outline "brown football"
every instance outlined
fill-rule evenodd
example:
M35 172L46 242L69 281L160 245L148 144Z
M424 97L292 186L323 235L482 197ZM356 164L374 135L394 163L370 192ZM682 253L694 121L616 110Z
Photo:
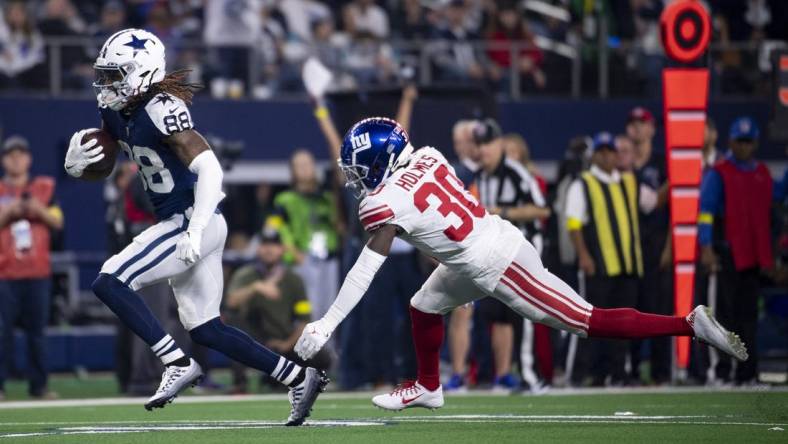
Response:
M101 180L106 178L112 173L120 147L116 140L106 130L99 130L85 135L82 140L83 145L92 139L97 139L97 144L103 147L104 158L97 162L88 166L83 172L82 179L91 180Z

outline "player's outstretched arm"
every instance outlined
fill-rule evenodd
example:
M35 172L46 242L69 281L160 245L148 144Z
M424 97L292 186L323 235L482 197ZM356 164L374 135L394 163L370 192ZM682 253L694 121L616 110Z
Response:
M194 188L194 204L187 231L177 244L177 257L188 264L192 264L199 259L202 234L217 206L224 196L222 189L223 172L220 163L204 138L195 130L189 129L174 133L165 140L184 164L188 166L189 170L197 175L197 181Z
M314 356L324 345L337 327L358 303L366 292L374 277L386 258L398 229L395 225L385 225L375 231L354 265L348 273L335 301L324 316L317 321L307 324L296 344L295 351L301 358L307 360Z

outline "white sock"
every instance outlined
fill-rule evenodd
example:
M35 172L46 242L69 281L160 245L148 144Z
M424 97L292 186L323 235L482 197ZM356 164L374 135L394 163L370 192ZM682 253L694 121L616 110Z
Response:
M293 362L285 358L280 356L278 363L271 375L273 377L284 385L289 385L294 380L301 370L301 367Z
M167 335L150 348L161 360L164 365L166 365L186 355L180 349L170 335Z

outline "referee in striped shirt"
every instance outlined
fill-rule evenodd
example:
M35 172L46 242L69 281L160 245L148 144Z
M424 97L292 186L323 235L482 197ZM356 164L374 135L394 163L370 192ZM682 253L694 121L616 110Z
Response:
M509 221L522 230L526 237L541 254L543 243L541 228L541 220L549 217L550 213L537 182L523 165L505 156L500 127L493 119L486 119L477 123L473 130L474 139L480 150L480 168L475 180L475 185L480 201L491 214L496 214ZM485 298L479 302L480 315L488 322L492 324L491 339L496 371L493 390L502 392L517 389L519 384L511 373L511 358L514 345L515 331L524 325L521 359L524 381L533 392L541 389L542 383L533 370L533 326L523 322L521 317L495 298Z

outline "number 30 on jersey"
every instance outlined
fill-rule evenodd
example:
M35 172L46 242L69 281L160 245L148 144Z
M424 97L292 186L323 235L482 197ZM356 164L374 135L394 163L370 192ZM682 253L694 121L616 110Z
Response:
M463 241L473 229L473 218L483 218L486 210L474 199L466 193L462 186L462 182L449 171L446 165L442 165L434 172L437 182L425 182L414 194L414 203L418 210L423 213L430 207L429 196L435 196L441 204L436 209L442 216L446 217L450 214L457 216L461 221L460 226L450 226L444 230L444 234L450 239L457 242ZM452 196L457 202L453 201Z

